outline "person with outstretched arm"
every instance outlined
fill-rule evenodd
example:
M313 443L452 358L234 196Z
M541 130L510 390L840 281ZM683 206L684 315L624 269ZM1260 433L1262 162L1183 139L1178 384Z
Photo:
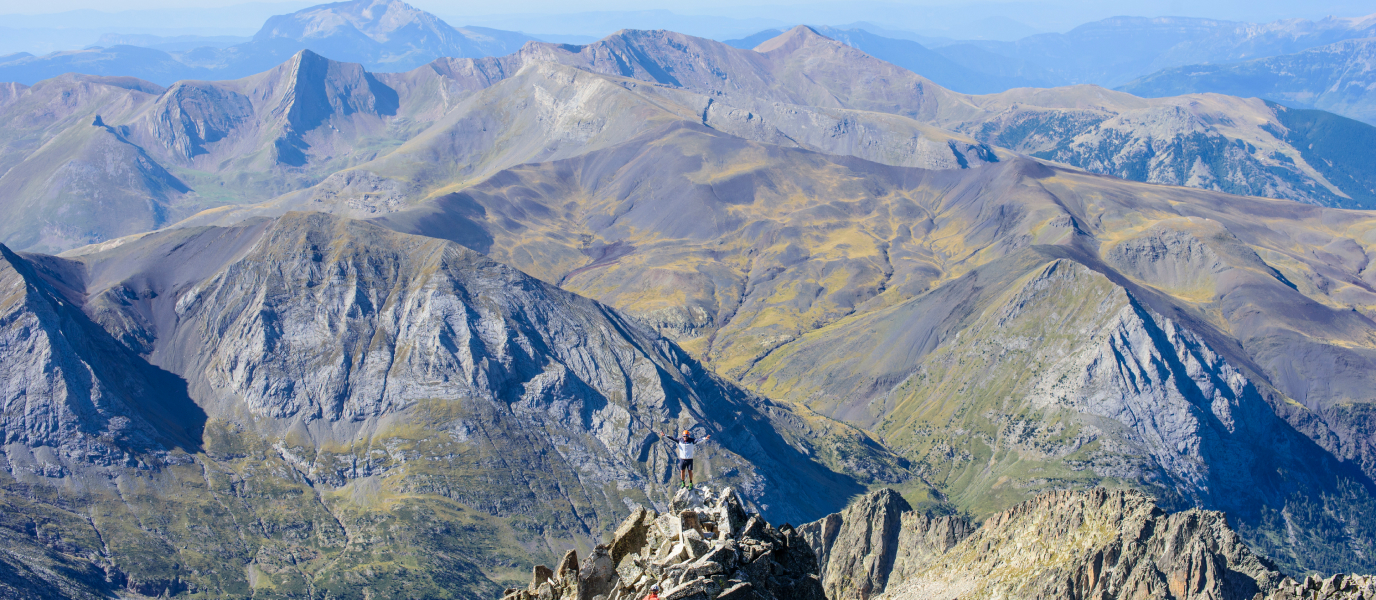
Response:
M693 489L693 462L696 446L699 441L693 437L690 430L685 429L680 437L674 438L666 434L656 431L659 435L667 440L672 440L676 442L679 461L680 477L680 487ZM707 441L712 436L708 435L702 438L702 442Z

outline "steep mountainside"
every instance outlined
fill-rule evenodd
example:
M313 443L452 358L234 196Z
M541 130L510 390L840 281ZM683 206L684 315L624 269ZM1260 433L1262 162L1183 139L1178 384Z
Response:
M1370 221L1333 221L1337 214L1294 215L1289 207L1241 204L1236 198L1196 196L1187 201L1166 192L1096 190L1097 182L1048 173L1020 184L1042 202L985 209L1006 216L996 238L922 294L887 294L891 300L779 347L740 376L758 390L876 430L930 481L970 506L993 506L1042 486L1108 479L1137 482L1171 505L1227 508L1251 543L1294 570L1297 565L1332 570L1352 559L1368 570L1371 539L1363 526L1334 538L1270 538L1261 531L1279 525L1320 529L1370 519L1373 453L1369 436L1372 341L1371 284L1363 279ZM1060 223L1064 250L1035 245ZM1131 199L1130 209L1113 209L1114 198Z
M1156 97L1208 92L1247 97L1259 97L1302 108L1315 108L1371 123L1376 121L1376 37L1344 41L1291 54L1228 64L1198 64L1164 69L1128 83L1119 89L1139 96Z
M702 425L714 436L699 458L699 476L737 487L747 503L777 519L807 519L833 509L862 488L855 475L867 469L891 476L903 468L890 458L863 434L822 418L800 415L724 383L666 340L649 335L604 306L549 286L453 244L323 215L294 214L231 228L192 228L153 234L73 259L6 253L9 296L5 321L4 476L0 499L19 510L3 524L9 535L34 536L67 563L89 563L106 573L93 592L123 588L152 596L190 592L217 596L282 595L309 590L336 596L486 596L502 589L495 584L571 545L586 549L634 506L668 502L669 456L654 430ZM843 476L819 464L817 455L856 464Z
M418 199L440 197L482 181L516 164L565 159L602 151L678 128L707 128L730 135L720 136L934 169L967 169L999 161L998 152L984 144L901 117L846 109L825 109L773 103L762 113L743 110L710 97L672 88L641 85L634 80L596 74L546 62L532 62L513 76L463 100L431 128L385 156L335 174L318 185L264 204L200 215L192 221L234 222L245 214L277 214L290 209L327 210L363 217L412 208Z
M261 201L317 183L331 172L385 153L442 116L453 95L463 95L492 83L479 72L428 68L405 74L377 77L356 64L333 62L305 50L276 68L245 79L218 82L182 81L167 89L133 78L65 76L30 87L14 86L0 106L8 125L0 134L0 202L11 214L0 239L18 248L58 250L155 228L213 206ZM99 216L110 206L120 206L118 221Z
M133 118L151 106L163 88L133 78L109 78L73 75L42 82L30 88L17 88L0 106L7 124L0 132L0 203L8 216L0 228L0 238L20 248L44 247L65 248L139 231L146 231L169 224L191 212L180 208L190 189L120 129L107 124L100 112L116 124Z

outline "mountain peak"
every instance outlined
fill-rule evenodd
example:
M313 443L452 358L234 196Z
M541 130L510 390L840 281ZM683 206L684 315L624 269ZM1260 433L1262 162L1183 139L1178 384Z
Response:
M331 37L338 35L360 35L379 43L386 43L403 30L416 28L445 36L459 35L454 29L437 17L399 0L354 0L347 2L318 5L285 15L276 16L269 19L255 37L256 39L285 38L300 40Z
M799 25L788 30L776 37L766 41L753 49L757 52L766 53L780 50L791 51L800 47L821 41L832 41L831 39L819 33L810 26Z

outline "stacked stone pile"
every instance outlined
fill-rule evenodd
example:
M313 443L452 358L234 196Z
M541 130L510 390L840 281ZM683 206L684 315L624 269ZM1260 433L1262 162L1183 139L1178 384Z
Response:
M542 565L535 567L528 588L507 590L503 600L642 600L654 584L661 586L660 600L825 600L814 552L802 535L787 524L776 529L757 514L749 514L733 489L726 488L718 492L702 487L679 492L665 515L639 507L619 525L610 543L597 546L580 564L576 551L570 550L554 570Z

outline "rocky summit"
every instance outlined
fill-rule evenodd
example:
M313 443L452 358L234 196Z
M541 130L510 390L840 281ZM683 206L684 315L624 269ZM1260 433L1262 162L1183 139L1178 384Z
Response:
M658 584L661 600L826 600L817 572L818 559L804 534L786 524L776 529L756 513L748 513L736 492L730 487L717 491L704 486L678 491L668 512L661 514L640 506L620 524L609 543L596 546L580 565L576 550L567 551L556 569L536 565L528 588L506 590L503 600L624 600L644 598Z

